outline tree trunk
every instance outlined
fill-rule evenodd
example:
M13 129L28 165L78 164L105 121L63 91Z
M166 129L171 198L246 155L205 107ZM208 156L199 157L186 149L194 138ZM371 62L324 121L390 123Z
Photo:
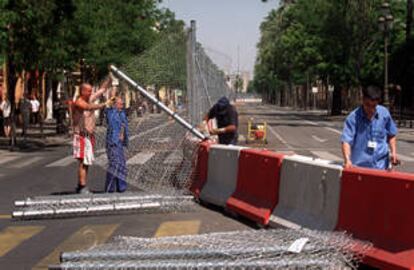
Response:
M408 41L411 37L411 30L413 18L413 0L407 0L407 10L406 27L406 40Z
M16 132L16 113L15 92L15 88L17 80L16 78L16 74L15 65L14 65L12 56L9 54L7 57L6 73L7 83L7 92L9 101L11 105L11 133L10 150L13 151L16 146L17 142L16 137L17 137Z
M334 115L340 115L342 111L342 96L341 89L339 85L335 85L334 88L332 100L332 107L331 114Z

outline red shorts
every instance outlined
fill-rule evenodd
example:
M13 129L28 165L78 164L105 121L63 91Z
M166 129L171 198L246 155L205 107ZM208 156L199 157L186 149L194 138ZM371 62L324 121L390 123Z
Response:
M73 141L73 157L77 159L83 159L85 156L85 140L89 139L91 141L92 147L92 154L93 154L95 143L95 139L94 135L86 135L86 136L78 134L74 134Z

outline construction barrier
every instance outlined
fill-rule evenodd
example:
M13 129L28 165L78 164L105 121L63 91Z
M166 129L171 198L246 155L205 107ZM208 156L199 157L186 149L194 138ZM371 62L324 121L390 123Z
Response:
M336 229L350 232L354 237L372 242L375 248L366 258L366 262L371 265L383 269L414 269L414 216L413 212L414 202L414 174L355 168L344 170L342 178L338 225Z
M342 167L323 160L315 159L308 157L295 155L284 158L282 166L279 193L279 203L272 214L271 223L284 223L280 221L286 221L290 223L295 224L299 227L304 227L319 230L334 230L337 223Z
M201 191L200 196L201 200L215 205L225 207L228 199L233 193L235 190L237 181L238 161L240 152L244 147L229 145L211 145L208 156L208 170L207 181Z
M280 172L282 162L284 155L265 150L251 149L243 149L240 154L239 160L237 186L235 191L227 202L227 207L231 210L256 222L263 225L267 225L271 214L278 201Z
M190 190L194 196L194 197L198 199L202 188L207 180L208 164L208 156L210 147L213 143L214 142L208 140L200 143L198 147L197 156L194 173L193 172L192 178L192 182L190 188Z

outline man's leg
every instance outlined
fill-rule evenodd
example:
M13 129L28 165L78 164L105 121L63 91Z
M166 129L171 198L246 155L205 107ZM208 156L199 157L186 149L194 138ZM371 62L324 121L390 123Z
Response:
M114 155L114 146L110 146L108 145L106 149L107 153L108 162L108 166L106 176L105 188L105 192L114 192L116 179L116 162L117 164L116 158Z
M118 167L117 184L117 191L120 192L124 192L127 188L127 184L126 180L127 172L126 161L124 152L122 144L117 147L117 155L118 163L119 169Z
M84 165L82 159L79 159L78 177L79 181L79 187L85 187L86 185L87 178L88 166Z

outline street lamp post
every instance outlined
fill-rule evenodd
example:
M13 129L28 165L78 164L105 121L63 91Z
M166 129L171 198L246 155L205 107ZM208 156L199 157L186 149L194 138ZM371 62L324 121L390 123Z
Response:
M394 18L391 13L390 4L386 1L382 3L381 7L382 15L379 17L378 22L380 30L384 33L384 102L383 102L385 107L389 107L390 103L389 100L389 94L388 71L388 55L389 35L393 25Z

